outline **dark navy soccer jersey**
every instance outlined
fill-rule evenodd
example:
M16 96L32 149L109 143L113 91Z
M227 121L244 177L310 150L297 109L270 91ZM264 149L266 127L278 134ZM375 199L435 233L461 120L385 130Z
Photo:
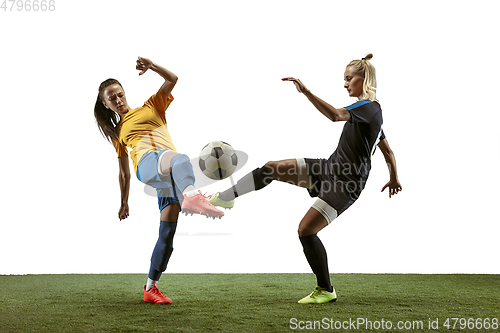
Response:
M329 173L338 180L346 182L363 182L360 187L356 186L358 190L364 189L364 182L368 177L371 167L371 157L378 143L386 137L381 129L383 121L382 112L379 102L363 100L346 107L351 116L349 121L345 123L339 142L338 147L328 160L331 170Z

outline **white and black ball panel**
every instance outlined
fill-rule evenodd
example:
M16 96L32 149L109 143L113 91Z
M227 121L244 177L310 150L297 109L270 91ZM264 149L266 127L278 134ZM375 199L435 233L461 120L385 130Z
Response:
M211 156L212 156L218 159L222 157L224 154L224 152L222 148L220 147L213 147L211 151Z
M235 151L230 144L220 141L214 141L204 146L200 152L199 161L199 165L202 172L208 177L215 180L220 180L229 177L237 168L238 159Z

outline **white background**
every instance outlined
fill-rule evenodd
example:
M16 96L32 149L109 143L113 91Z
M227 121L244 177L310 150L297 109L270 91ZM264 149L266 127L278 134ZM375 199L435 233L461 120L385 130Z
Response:
M296 157L328 157L336 147L343 124L328 122L290 82L281 82L281 77L298 76L311 91L337 108L354 103L343 87L343 72L348 62L373 52L378 82L378 96L384 112L384 130L397 161L403 192L392 198L379 191L389 178L382 155L377 151L366 190L351 208L319 234L329 254L330 272L407 273L498 273L498 223L500 144L498 93L499 64L498 42L500 2L496 1L423 1L410 3L397 1L268 1L55 1L55 11L8 11L0 10L0 131L2 147L0 158L0 274L65 273L146 273L160 223L156 198L144 194L144 185L133 177L130 193L130 218L120 222L117 217L120 200L117 159L113 147L101 137L92 114L100 82L112 76L122 82L131 107L139 106L162 85L162 78L152 71L140 77L134 67L137 56L145 56L173 71L179 78L167 116L169 129L178 150L193 157L210 141L223 140L249 155L248 163L235 176L235 180L268 161ZM181 216L168 272L199 273L310 272L297 236L297 224L314 201L304 189L276 182L263 190L240 198L222 220L211 220L198 216ZM231 184L226 180L202 189L210 193L225 189Z

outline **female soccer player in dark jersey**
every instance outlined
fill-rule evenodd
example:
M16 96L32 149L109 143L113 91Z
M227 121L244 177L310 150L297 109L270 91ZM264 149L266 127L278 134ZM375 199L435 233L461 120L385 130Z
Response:
M159 91L148 99L142 107L131 109L128 104L123 87L117 80L109 79L101 83L94 111L95 118L101 132L114 146L118 155L119 169L119 180L121 192L121 205L118 215L120 220L127 218L129 214L128 200L130 183L130 175L127 146L130 150L130 154L134 167L134 172L139 180L153 187L157 190L160 219L159 237L153 251L147 283L144 287L144 301L162 304L172 304L171 300L158 290L157 283L166 267L173 250L173 241L180 209L186 212L201 214L215 218L225 215L208 202L206 197L194 188L195 179L189 157L177 152L168 131L165 112L173 100L171 92L177 81L177 75L147 59L139 57L136 67L142 76L149 68L166 79Z
M313 292L299 301L299 303L324 303L337 300L336 293L330 281L326 250L316 234L341 214L357 200L366 183L371 167L371 157L377 145L382 152L389 168L390 180L381 190L389 189L389 197L402 190L397 173L395 157L382 130L382 110L376 98L376 81L375 68L369 61L374 55L369 54L360 60L353 60L347 66L344 74L345 82L344 86L351 97L358 97L358 102L344 108L335 108L310 92L299 79L289 77L282 80L293 82L300 93L304 94L315 107L331 121L345 123L337 148L328 159L316 159L300 158L269 162L240 179L232 188L212 196L209 201L216 206L231 208L234 204L234 198L255 190L259 190L268 185L274 179L307 188L311 196L318 198L300 222L298 230L299 236L306 258L317 279L317 286Z

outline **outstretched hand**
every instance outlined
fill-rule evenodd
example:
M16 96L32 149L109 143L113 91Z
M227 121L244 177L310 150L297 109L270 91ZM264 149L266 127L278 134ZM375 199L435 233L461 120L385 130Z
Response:
M398 180L391 180L383 187L381 192L382 192L387 188L389 188L389 197L396 194L401 191L402 191L402 187Z
M138 57L136 68L136 69L142 71L138 74L140 75L144 74L147 70L151 68L153 63L152 61L146 58Z
M298 79L296 79L292 77L287 77L289 78L283 78L282 81L290 81L294 83L299 93L303 93L307 92L307 89L303 83Z

